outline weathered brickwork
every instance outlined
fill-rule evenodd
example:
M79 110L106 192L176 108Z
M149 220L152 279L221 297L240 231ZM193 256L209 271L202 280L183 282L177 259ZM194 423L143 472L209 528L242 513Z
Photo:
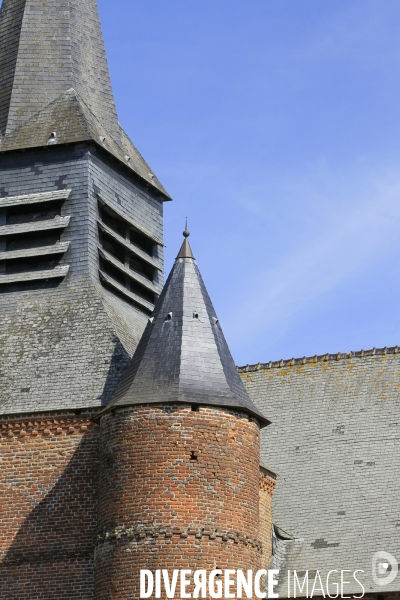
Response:
M140 569L240 569L279 568L279 597L286 597L288 570L363 569L367 599L382 600L380 587L371 579L371 556L381 548L400 558L398 499L400 495L399 428L400 375L399 348L282 361L241 369L243 387L191 251L188 232L158 306L148 320L163 283L163 204L168 194L118 123L95 0L3 0L0 10L0 416L0 600L137 600ZM262 432L261 457L279 473L277 488L274 471L260 465L260 426L268 426L270 417L273 423ZM397 581L384 591L385 600L400 600ZM146 326L136 359L130 361Z
M91 413L77 415L65 412L55 416L43 415L30 415L27 419L9 417L0 421L0 537L0 598L10 600L91 600L93 596L93 556L96 533L98 457L98 427L91 419Z
M259 569L261 562L261 546L259 534L259 424L246 414L225 409L199 407L196 411L185 405L147 405L119 409L102 417L100 436L100 481L98 542L96 550L95 594L97 600L138 598L139 569L174 568L232 568Z
M261 473L260 478L259 514L260 526L260 537L262 544L262 568L268 569L272 556L272 525L273 521L272 506L272 499L276 484L276 480L267 474Z

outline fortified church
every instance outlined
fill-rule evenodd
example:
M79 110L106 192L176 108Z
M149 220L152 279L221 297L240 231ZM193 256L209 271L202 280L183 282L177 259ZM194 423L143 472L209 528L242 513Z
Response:
M291 571L315 573L347 572L346 596L362 594L351 573L358 569L368 598L399 598L400 576L384 587L373 575L373 554L383 550L400 559L400 488L399 431L400 362L398 347L279 361L236 368L194 257L187 232L165 285L163 267L163 208L171 198L118 122L95 0L3 0L0 15L0 600L122 600L139 598L139 569L279 569L277 592L286 599Z

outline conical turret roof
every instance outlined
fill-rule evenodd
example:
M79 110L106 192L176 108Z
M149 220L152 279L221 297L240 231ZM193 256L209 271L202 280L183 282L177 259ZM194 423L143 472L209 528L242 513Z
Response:
M71 143L90 139L115 156L141 177L167 195L164 189L119 124L111 84L96 0L3 0L0 11L0 151L32 148L47 145L52 133L56 134L51 143Z
M221 406L244 410L257 418L263 427L269 422L253 403L243 385L223 334L216 314L206 289L186 236L154 311L154 315L148 324L125 376L111 403L107 407L106 412L116 407L150 403L181 402L192 404Z

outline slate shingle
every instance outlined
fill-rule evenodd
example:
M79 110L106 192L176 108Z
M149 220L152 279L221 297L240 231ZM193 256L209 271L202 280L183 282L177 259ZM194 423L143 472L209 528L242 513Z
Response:
M261 456L278 474L273 507L274 522L294 539L280 540L280 597L287 597L288 570L302 572L319 570L325 577L331 569L365 570L358 575L367 592L380 594L399 590L398 579L382 588L372 580L372 558L380 549L390 553L396 558L400 557L400 520L398 502L400 495L400 408L400 356L396 347L390 351L364 352L280 362L240 369L243 381L250 396L258 409L267 413L273 423L261 435ZM348 594L361 594L360 587L350 575L351 583L344 588Z
M119 124L110 79L96 0L4 0L0 10L0 151L47 146L51 132L57 133L55 140L57 144L91 140L115 156L129 168L167 197L165 190ZM77 100L72 101L72 93Z
M153 320L149 322L121 385L107 410L120 406L148 403L169 402L222 406L244 410L257 418L263 427L269 423L265 416L251 401L241 381L221 329L219 322L187 240L185 240L155 308Z

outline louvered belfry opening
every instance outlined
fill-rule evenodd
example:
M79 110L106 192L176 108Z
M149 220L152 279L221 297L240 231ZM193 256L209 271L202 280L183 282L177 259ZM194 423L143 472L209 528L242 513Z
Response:
M58 285L69 271L69 264L59 264L64 255L68 251L70 243L62 240L62 235L70 223L70 216L63 216L62 211L63 204L69 197L71 190L57 191L0 198L0 294L14 291L36 289Z
M40 169L31 171L36 183L18 176L17 170L2 177L0 193L0 293L57 286L69 272L68 280L76 274L80 277L83 263L93 264L92 258L81 256L74 262L77 253L92 251L92 245L75 239L76 232L83 236L81 215L87 215L90 231L93 226L98 229L95 250L99 268L96 276L105 288L147 316L152 310L162 286L161 272L163 265L162 238L162 218L159 206L170 197L120 125L114 101L96 0L3 0L0 10L0 154L4 154L26 152L22 169L29 168L30 159L35 164L40 153ZM78 152L90 159L85 166L93 171L89 179L76 173L67 183L73 198L71 215L62 214L62 204L69 196L52 196L52 182L58 190L57 180L66 178L67 163ZM103 190L105 201L99 200L99 227L92 221L97 194L85 188L88 181ZM68 239L73 247L69 265L64 262L64 254L68 249L63 234L71 218L73 222ZM59 172L45 176L56 154L60 159ZM122 200L121 208L113 205L114 193ZM94 183L100 176L101 187ZM81 202L88 206L86 213Z
M139 226L115 205L98 196L99 262L99 273L102 284L112 292L147 314L152 312L161 289L159 274L163 272L162 260L159 256L159 249L163 242Z

